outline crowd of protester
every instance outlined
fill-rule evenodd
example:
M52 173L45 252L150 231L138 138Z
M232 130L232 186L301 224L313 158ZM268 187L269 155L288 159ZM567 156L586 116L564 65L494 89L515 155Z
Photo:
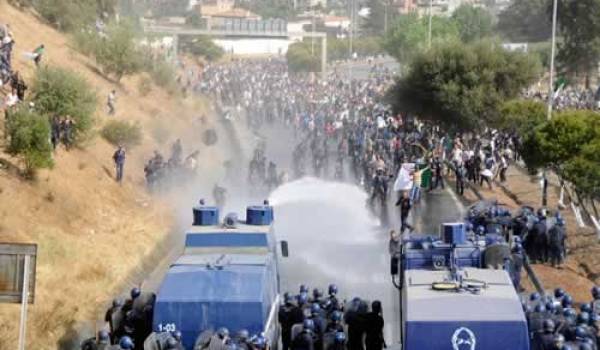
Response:
M587 89L583 87L568 86L566 87L561 87L553 94L553 108L556 110L577 109L596 110L600 110L600 86L596 89L591 88ZM525 92L524 97L545 103L548 103L548 94L533 90Z

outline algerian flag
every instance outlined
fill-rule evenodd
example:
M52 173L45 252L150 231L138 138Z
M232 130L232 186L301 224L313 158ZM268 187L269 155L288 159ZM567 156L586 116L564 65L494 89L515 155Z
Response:
M565 78L563 77L559 77L555 84L554 89L553 99L556 99L564 89L564 88L567 84L567 82Z

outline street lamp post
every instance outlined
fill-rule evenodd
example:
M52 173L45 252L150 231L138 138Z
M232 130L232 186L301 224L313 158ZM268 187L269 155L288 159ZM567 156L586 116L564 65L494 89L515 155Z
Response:
M433 4L433 0L430 0L429 7L429 11L428 30L428 45L429 49L431 47L432 37L432 14Z
M553 111L554 93L555 58L556 44L557 15L558 7L558 0L554 0L553 3L552 31L551 57L550 66L550 75L548 91L547 112L547 119L551 120ZM542 186L542 206L547 206L547 201L548 183L547 174L546 170L543 171Z

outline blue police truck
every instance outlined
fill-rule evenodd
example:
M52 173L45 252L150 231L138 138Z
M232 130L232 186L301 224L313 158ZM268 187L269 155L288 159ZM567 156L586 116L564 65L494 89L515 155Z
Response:
M264 206L251 206L246 209L246 221L241 221L233 214L227 215L221 224L219 217L219 210L215 207L201 205L193 209L194 217L193 226L186 232L184 253L172 264L165 276L157 293L153 316L153 331L158 332L168 332L179 331L182 335L182 343L186 349L193 349L195 343L201 333L223 327L233 332L245 329L252 334L263 333L273 346L277 345L279 334L277 319L279 300L279 283L277 245L272 227L273 217L273 209L266 201ZM287 242L282 242L282 255L287 257Z
M509 275L501 266L485 262L486 249L491 249L495 261L498 255L493 251L499 248L498 244L468 238L463 223L442 225L441 240L430 236L416 235L403 239L400 252L392 258L391 270L396 285L400 291L401 305L401 337L403 350L473 350L477 349L496 350L529 350L530 346L527 322L520 300Z

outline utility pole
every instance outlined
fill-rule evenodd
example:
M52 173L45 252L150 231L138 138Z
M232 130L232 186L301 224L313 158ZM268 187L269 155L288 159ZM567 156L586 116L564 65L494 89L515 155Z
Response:
M312 27L311 46L311 56L314 56L315 36L315 25L316 27L315 20L315 10L313 6L312 11Z
M429 7L429 13L428 32L428 48L431 48L432 38L432 19L433 13L432 15L433 5L433 0L430 0Z
M556 39L557 19L558 4L558 0L554 0L553 2L552 37L551 55L550 70L550 75L548 91L548 100L547 119L551 121L553 109L554 95L554 80ZM548 185L547 172L544 168L542 182L542 206L547 206L547 199Z
M349 60L348 64L349 70L349 80L351 83L352 79L352 69L353 47L353 40L354 24L355 20L354 7L354 1L356 0L351 0L349 1L350 5L350 17L349 38Z

